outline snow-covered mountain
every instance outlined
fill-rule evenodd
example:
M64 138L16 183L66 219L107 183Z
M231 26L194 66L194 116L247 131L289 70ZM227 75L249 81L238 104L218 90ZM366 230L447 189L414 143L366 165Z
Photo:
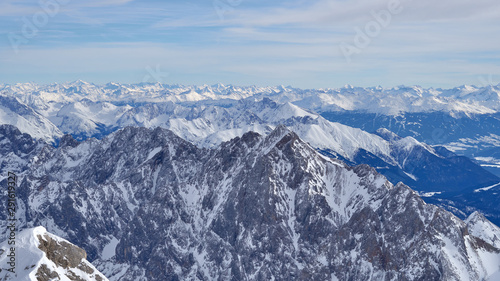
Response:
M280 103L291 102L302 107L319 112L330 111L361 111L373 113L397 115L402 112L431 112L435 111L458 112L473 114L493 113L500 111L500 85L483 87L469 86L462 86L451 89L427 89L417 86L410 87L402 86L391 88L374 87L366 88L347 86L337 89L315 89L305 90L283 86L273 87L241 87L220 84L214 85L191 86L152 84L129 84L109 83L105 85L97 85L81 81L71 83L40 85L31 83L10 85L0 85L0 91L19 97L24 102L31 106L42 101L46 104L52 102L75 102L86 98L94 101L138 103L147 102L188 102L234 100L239 100L251 97L259 99L268 97Z
M50 233L43 227L25 229L17 234L15 238L15 244L10 244L6 241L0 244L0 264L2 264L2 269L0 275L0 280L25 281L43 281L53 280L70 281L74 280L85 281L107 281L108 279L103 275L90 263L86 259L86 254L84 250L57 236ZM17 259L9 266L10 258L8 255L12 255L11 248L15 248L14 255Z
M277 125L284 124L312 146L326 155L344 160L353 165L360 164L369 164L388 177L395 184L401 180L419 191L434 192L452 191L480 188L500 181L499 178L485 171L468 159L443 150L439 151L410 137L389 136L392 132L382 129L373 134L354 128L326 120L322 116L305 110L291 103L280 104L266 98L260 101L246 100L234 102L230 105L204 105L191 107L169 103L141 105L124 113L118 121L116 127L134 126L151 128L160 127L168 129L185 139L201 147L216 147L221 143L242 135L250 130L267 136Z
M444 112L416 113L403 113L396 116L384 115L354 111L346 111L344 112L322 112L321 115L327 119L370 132L374 132L380 128L386 128L404 137L410 136L422 142L433 145L441 145L458 154L473 158L480 162L484 168L500 176L500 157L498 152L498 148L500 144L500 113L474 115L456 114Z
M499 183L500 174L498 150L500 123L497 107L498 86L484 88L465 86L449 90L423 89L419 87L375 88L356 88L349 86L339 89L304 90L287 87L240 87L221 85L190 86L151 84L128 85L113 83L99 85L78 81L73 83L44 85L31 84L1 85L5 105L16 104L5 111L19 119L30 120L27 127L21 123L21 131L57 144L63 132L81 141L91 137L102 138L120 128L135 126L151 128L162 127L201 147L214 148L223 143L251 131L266 135L282 123L321 153L344 161L350 165L369 164L395 184L400 181L430 197L425 199L449 208L462 218L478 209L496 223L500 223L499 208L494 189L478 193L473 191ZM456 155L462 153L474 158L484 169L469 159ZM16 161L6 158L10 165L20 166L21 160ZM392 133L380 128L387 128L403 137L391 136ZM435 145L443 145L447 148L426 146L426 142Z
M473 235L489 243L498 249L500 246L500 237L497 235L499 228L486 219L484 216L477 212L470 215L466 221L465 221L469 228L469 232Z
M51 142L60 137L64 134L52 122L30 107L20 102L17 98L0 95L0 124L7 124L15 126L24 133L28 133L33 137L41 139L47 142Z
M366 88L347 86L337 89L315 89L305 90L288 87L240 87L220 84L214 85L191 86L152 84L127 84L109 83L105 85L97 85L81 81L70 83L43 85L30 83L11 85L0 85L0 90L3 96L14 97L47 119L62 132L72 134L80 139L94 136L100 138L125 124L144 123L164 123L165 119L158 115L156 120L141 119L135 120L134 111L138 106L148 104L139 113L143 111L168 108L168 103L188 107L198 107L217 105L230 108L236 101L249 100L258 101L268 98L280 104L291 103L307 110L321 114L328 119L371 132L381 128L387 128L405 137L409 135L424 143L445 145L454 151L469 156L484 149L491 148L490 133L494 138L500 136L500 120L498 116L500 109L500 86L462 86L452 89L425 89L417 86L409 87L403 86L391 88L374 87ZM32 135L46 139L61 137L59 133L53 129L37 132L31 129ZM169 121L172 125L184 129L183 119ZM24 122L4 121L2 122L18 126L23 132ZM492 161L485 161L485 165L497 165ZM46 120L36 122L48 125ZM116 122L122 117L121 126ZM264 129L256 126L255 131ZM228 134L227 139L236 135Z
M401 181L421 192L470 191L500 182L499 178L486 171L470 160L441 149L437 150L411 137L404 138L389 136L390 132L379 130L373 134L338 123L329 121L318 114L301 108L290 102L279 103L265 97L258 101L251 97L241 100L228 100L185 102L136 102L127 105L126 100L115 104L103 101L93 101L88 98L98 99L95 91L102 88L84 82L80 82L70 88L68 96L59 97L51 95L47 98L39 91L32 96L31 103L65 133L69 133L79 140L94 137L101 138L118 129L130 126L153 128L160 127L168 129L185 139L201 147L212 148L252 130L266 136L277 126L284 124L312 146L326 155L346 161L349 165L368 164L374 167L394 184ZM492 219L491 214L496 212L497 208L490 210L462 207L463 214L468 214L476 210L482 210ZM226 97L232 95L227 91L219 94ZM119 85L114 85L103 87L116 89ZM38 102L42 98L48 99L48 103ZM86 97L78 91L90 92ZM219 85L217 89L226 88Z
M147 103L153 107L163 108L166 102L189 107L199 107L211 105L230 106L237 101L248 99L258 101L268 98L280 104L291 103L307 110L319 113L330 120L372 132L380 128L386 128L404 137L411 136L424 143L444 145L456 152L470 156L485 149L491 148L490 133L494 138L500 136L500 120L498 116L500 109L500 85L480 87L472 86L462 86L451 89L426 89L416 86L411 87L403 86L391 88L374 87L366 88L347 86L337 89L312 89L306 90L288 87L240 87L223 84L195 86L152 84L129 84L109 83L105 85L97 85L81 81L69 83L42 85L30 83L10 85L0 85L0 91L3 96L14 97L50 121L64 133L70 133L81 139L94 136L99 138L117 129L117 118L121 118L127 111ZM59 133L52 128L41 130L23 130L25 120L19 121L13 120L1 122L18 126L22 131L46 139L61 137ZM130 124L135 123L133 114L128 114L121 122ZM483 161L485 165L496 165L494 161ZM36 122L49 126L45 119ZM161 118L150 123L162 122ZM182 118L177 125L182 127ZM140 123L147 120L136 120Z
M82 99L82 100L66 104L61 106L57 113L47 116L62 132L69 133L84 139L90 137L96 137L101 138L113 131L116 130L117 122L123 114L133 107L129 106L116 106L108 102L95 102L88 99Z
M212 148L199 148L164 129L124 128L101 140L91 139L81 143L65 136L59 148L45 147L30 164L19 185L20 227L44 226L51 232L75 242L86 250L92 263L111 280L333 280L492 280L499 274L500 252L498 245L499 229L475 213L466 223L447 211L426 203L412 190L403 184L393 185L367 165L351 167L341 161L325 157L284 126L277 126L267 137L251 132Z

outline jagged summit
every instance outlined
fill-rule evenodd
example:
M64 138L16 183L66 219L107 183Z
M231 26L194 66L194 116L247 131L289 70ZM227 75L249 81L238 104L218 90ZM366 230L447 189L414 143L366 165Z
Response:
M288 135L290 135L295 138L299 138L298 137L295 132L292 131L284 125L281 124L274 128L274 129L267 137L268 141L270 142L279 140Z
M62 147L70 146L71 147L75 147L79 145L79 142L73 138L73 136L66 134L60 139L59 146Z
M476 211L469 216L465 221L468 227L471 234L479 238L483 239L483 240L499 249L500 249L500 238L499 234L500 232L500 228L492 223L483 216L480 212Z
M376 131L376 133L377 135L390 142L395 141L402 139L401 137L385 128L381 128Z

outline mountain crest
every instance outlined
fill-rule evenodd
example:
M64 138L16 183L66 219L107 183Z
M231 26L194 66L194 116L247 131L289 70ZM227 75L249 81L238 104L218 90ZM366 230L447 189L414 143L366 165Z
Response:
M480 212L476 211L469 216L465 221L468 227L470 234L471 234L485 241L500 250L500 228L492 223L487 219Z
M385 128L379 128L376 132L377 135L381 137L385 140L390 142L397 141L402 139L402 137L401 137L395 133Z

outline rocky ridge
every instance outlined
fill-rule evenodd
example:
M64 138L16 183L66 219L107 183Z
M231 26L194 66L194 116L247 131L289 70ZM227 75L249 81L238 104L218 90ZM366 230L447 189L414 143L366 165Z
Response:
M212 149L198 148L165 129L127 128L120 130L101 140L91 139L81 143L68 139L58 148L46 147L30 165L19 187L21 227L43 225L51 232L66 238L85 248L91 261L111 280L291 280L487 280L499 272L500 251L496 237L500 237L500 230L485 219L471 219L466 223L448 212L424 202L413 190L402 184L393 185L368 165L351 167L340 161L323 156L284 126L279 126L266 137L250 132Z

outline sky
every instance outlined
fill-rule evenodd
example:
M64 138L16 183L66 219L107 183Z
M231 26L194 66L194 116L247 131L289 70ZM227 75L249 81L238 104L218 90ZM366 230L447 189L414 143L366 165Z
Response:
M43 84L81 80L99 84L111 82L128 83L150 82L155 83L195 85L223 83L244 86L271 86L282 85L303 88L334 88L346 85L391 87L399 85L419 85L424 87L449 88L465 84L482 86L500 84L500 2L496 0L419 0L290 0L286 1L238 0L190 0L170 1L148 0L1 0L0 5L0 84L34 82Z

